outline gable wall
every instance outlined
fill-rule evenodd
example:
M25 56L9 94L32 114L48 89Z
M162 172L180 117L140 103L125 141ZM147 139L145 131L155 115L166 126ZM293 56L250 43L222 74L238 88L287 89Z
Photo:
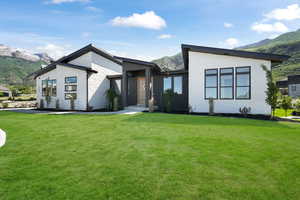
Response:
M265 92L267 88L267 82L265 73L261 67L262 64L266 65L270 70L271 66L271 62L269 61L238 57L218 55L204 53L194 52L189 51L189 104L192 108L193 112L205 113L209 112L209 107L208 100L204 99L205 90L204 83L205 78L204 74L205 69L209 69L229 67L234 67L251 66L251 100L235 100L237 99L229 100L215 100L215 109L214 109L216 113L239 113L239 108L244 106L251 107L251 114L264 114L268 115L272 112L270 106L265 103ZM234 77L234 87L235 85L235 75ZM235 87L234 89L234 96L235 94Z
M56 108L56 101L58 98L59 102L59 108L65 110L69 110L70 108L70 102L69 100L65 100L65 77L76 76L77 78L77 98L75 101L75 109L78 110L86 110L86 103L87 99L86 94L86 83L87 85L86 76L86 71L76 69L59 65L57 65L56 69L55 69L44 74L38 77L37 77L36 81L37 91L37 100L39 107L40 105L40 99L44 99L44 108L49 108L53 109ZM57 83L57 96L55 97L51 97L51 101L49 105L48 106L45 99L46 98L42 96L42 80L46 80L44 79L56 79Z
M107 104L107 102L105 94L106 90L110 88L110 81L105 77L108 75L113 75L122 74L122 66L93 52L91 52L91 68L99 72L97 73L93 73L89 76L88 81L89 106L94 108L92 109L99 109L106 108Z

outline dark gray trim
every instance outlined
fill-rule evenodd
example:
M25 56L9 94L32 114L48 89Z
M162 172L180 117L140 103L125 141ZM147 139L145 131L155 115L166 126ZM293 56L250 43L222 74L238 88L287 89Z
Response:
M119 75L107 75L106 78L109 79L122 79L122 74L117 74Z
M175 70L171 71L167 71L161 72L161 74L166 76L171 75L176 75L176 74L180 75L184 74L188 74L188 70Z
M208 47L192 45L184 44L181 45L185 69L188 69L189 62L188 57L188 53L189 51L205 53L221 55L235 56L238 57L251 58L256 59L269 60L273 62L278 62L280 63L288 59L291 56L274 54L264 53L252 52L239 50L225 49Z
M114 58L118 59L124 62L132 63L146 66L152 67L157 70L159 71L161 70L158 65L152 62L150 62L134 59L122 57L114 56Z
M35 79L39 76L40 76L54 69L56 69L56 65L60 65L76 69L86 71L92 73L99 73L95 70L94 70L91 68L83 66L70 64L66 63L53 63L47 66L48 67L43 68L36 72L35 72L36 74L34 78Z
M64 57L58 60L61 62L62 62L66 63L79 57L91 51L110 60L113 62L115 62L117 64L122 65L122 62L121 62L114 58L114 56L105 51L101 49L101 50L95 47L91 44L88 45Z
M244 66L240 67L236 67L235 70L235 99L238 100L251 100L251 89L252 91L251 82L251 66ZM249 86L237 86L237 74L249 74ZM249 87L249 98L237 98L237 88L240 87ZM236 72L238 71L236 70L241 68L249 68L249 72Z

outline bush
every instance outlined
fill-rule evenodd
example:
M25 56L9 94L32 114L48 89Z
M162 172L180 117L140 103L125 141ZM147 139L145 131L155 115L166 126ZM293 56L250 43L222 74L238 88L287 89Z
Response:
M175 93L171 90L173 89L167 89L166 91L165 89L163 96L164 104L164 108L165 112L171 112L172 110L172 102L174 94Z
M281 108L285 110L285 116L287 116L287 110L291 108L292 106L292 98L288 96L283 96L281 103Z
M109 88L111 89L106 90L106 97L108 101L108 110L110 110L110 111L114 109L114 99L118 96L116 92L113 88Z
M4 103L2 103L2 107L4 108L8 108L8 103L6 102Z
M300 112L300 98L296 100L293 106L296 111L299 112Z

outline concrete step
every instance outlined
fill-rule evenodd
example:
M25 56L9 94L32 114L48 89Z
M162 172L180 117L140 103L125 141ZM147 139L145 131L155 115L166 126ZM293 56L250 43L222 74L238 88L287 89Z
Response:
M146 111L150 110L146 107L142 106L127 106L129 107L125 107L124 110L131 111L136 111L143 112L141 111Z

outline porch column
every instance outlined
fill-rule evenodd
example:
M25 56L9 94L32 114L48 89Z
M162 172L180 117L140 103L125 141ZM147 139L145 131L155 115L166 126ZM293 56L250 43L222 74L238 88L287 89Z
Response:
M145 97L145 104L148 108L148 106L150 95L150 90L151 74L151 70L150 68L146 68L145 71L145 95L146 99Z
M122 101L123 107L126 107L127 105L127 97L128 83L127 72L123 67L122 82L121 92L122 96Z

